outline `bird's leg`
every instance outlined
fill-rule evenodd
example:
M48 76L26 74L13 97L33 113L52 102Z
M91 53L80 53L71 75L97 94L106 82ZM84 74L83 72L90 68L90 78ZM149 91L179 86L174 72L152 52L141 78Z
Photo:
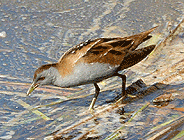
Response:
M126 96L126 92L125 88L126 84L126 75L124 75L117 73L116 76L120 77L122 80L122 90L121 97L122 95L121 99L122 97L121 102L122 104L123 102L123 100Z
M89 109L90 110L94 109L94 106L96 101L99 94L100 89L98 85L96 84L98 83L94 83L95 89L95 94L91 103Z

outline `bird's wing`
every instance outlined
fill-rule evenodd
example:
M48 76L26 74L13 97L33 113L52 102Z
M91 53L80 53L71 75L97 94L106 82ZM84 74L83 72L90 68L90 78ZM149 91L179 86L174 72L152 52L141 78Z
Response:
M100 38L92 40L88 40L85 42L83 42L76 46L70 49L62 56L58 62L63 64L59 65L66 69L66 73L71 71L76 64L79 63L106 63L115 66L120 66L125 57L130 51L134 51L138 46L140 44L150 38L149 33L153 31L156 27L146 31L132 36L121 38L122 37L112 38Z
M89 48L86 52L78 61L79 62L81 61L89 63L93 63L97 62L102 63L107 63L115 66L120 66L125 57L125 55L127 60L127 55L128 53L132 53L138 46L138 45L152 37L153 36L149 35L156 27L153 28L147 31L140 33L136 35L131 36L122 38L121 37L115 38L102 38L96 41L96 43Z
M120 65L121 62L126 54L126 50L130 48L133 44L133 40L131 40L127 38L102 38L98 40L96 44L91 46L86 52L78 61L78 63L82 62L87 63L97 63L95 62L102 63L107 63L113 65Z

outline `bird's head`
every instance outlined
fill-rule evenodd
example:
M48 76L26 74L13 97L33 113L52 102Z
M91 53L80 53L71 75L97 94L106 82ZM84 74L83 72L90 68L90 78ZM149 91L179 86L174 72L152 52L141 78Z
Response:
M34 90L38 87L44 85L48 85L52 84L55 79L54 70L56 68L56 64L46 64L48 65L43 65L40 67L35 71L33 81L30 88L28 89L27 94L28 95L30 95L33 90Z

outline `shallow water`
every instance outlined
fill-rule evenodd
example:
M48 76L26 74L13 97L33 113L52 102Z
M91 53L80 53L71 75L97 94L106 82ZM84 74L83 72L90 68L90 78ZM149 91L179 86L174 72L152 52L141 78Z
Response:
M41 139L57 130L63 129L91 115L89 113L80 115L81 113L86 112L92 99L93 85L86 85L69 89L61 89L56 87L38 88L30 97L26 97L26 92L30 85L35 70L41 65L56 62L66 50L88 39L93 39L99 37L104 37L125 36L134 34L148 29L156 25L160 26L155 32L167 36L168 32L180 22L184 13L184 4L182 0L165 1L149 1L137 0L128 1L124 0L100 1L79 0L59 1L26 1L22 0L12 1L3 1L0 2L0 92L0 123L0 139L23 139L30 138ZM168 50L162 51L156 56L160 59L155 58L156 62L151 65L149 63L155 61L149 61L144 64L150 66L144 69L142 64L125 71L127 75L127 86L141 77L146 83L146 85L152 85L157 82L164 80L168 76L181 69L183 65L178 65L169 72L164 75L167 66L173 66L182 60L183 51L181 45L184 44L182 31L173 43L172 50L178 52L173 54ZM96 122L91 121L80 126L79 131L76 130L76 138L79 132L83 133L88 131L93 128L99 133L91 134L90 132L89 137L102 139L111 134L117 128L121 126L122 122L127 120L118 119L122 116L116 114L116 109L95 118ZM96 107L105 107L111 104L106 102L113 100L116 96L120 94L120 89L121 82L119 78L115 77L99 84L102 91L96 103ZM145 111L139 119L141 121L136 120L125 133L124 138L134 139L135 132L137 137L141 137L148 131L143 131L141 135L139 131L144 128L143 123L137 124L138 128L134 127L137 122L141 122L149 111L151 115L160 110L155 108ZM182 107L183 103L183 77L179 75L178 79L165 83L171 86L171 90L165 89L166 92L172 91L181 93L182 97L178 97L177 101L173 103L175 107ZM129 103L125 108L127 113L131 113L138 109L137 106L143 106L145 102L153 99L163 92L160 88L156 94L147 96L141 100ZM170 114L171 119L175 115L181 116L183 112L179 113L175 111ZM157 122L155 118L148 118L154 120L155 124L165 121L164 114L162 119ZM156 79L153 78L152 72L158 70L155 74ZM166 52L172 55L166 55ZM177 40L181 40L178 44ZM70 134L75 136L73 132Z

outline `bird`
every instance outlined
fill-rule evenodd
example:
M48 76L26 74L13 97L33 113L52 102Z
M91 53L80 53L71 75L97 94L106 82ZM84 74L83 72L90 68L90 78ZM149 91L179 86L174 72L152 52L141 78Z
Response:
M116 76L120 77L122 80L122 91L121 96L126 98L125 84L126 86L126 75L120 74L119 72L132 66L136 64L148 56L154 49L156 45L151 45L138 49L137 48L139 45L152 37L150 33L158 27L154 27L148 30L131 36L126 37L102 38L91 39L83 42L71 48L62 55L58 62L50 64L46 64L41 66L35 71L32 84L31 85L27 92L27 95L31 95L29 94L38 87L45 85L52 85L57 86L63 88L68 88L88 84L94 84L95 89L95 93L88 110L94 110L94 106L100 92L100 87L99 89L98 83L105 79Z

